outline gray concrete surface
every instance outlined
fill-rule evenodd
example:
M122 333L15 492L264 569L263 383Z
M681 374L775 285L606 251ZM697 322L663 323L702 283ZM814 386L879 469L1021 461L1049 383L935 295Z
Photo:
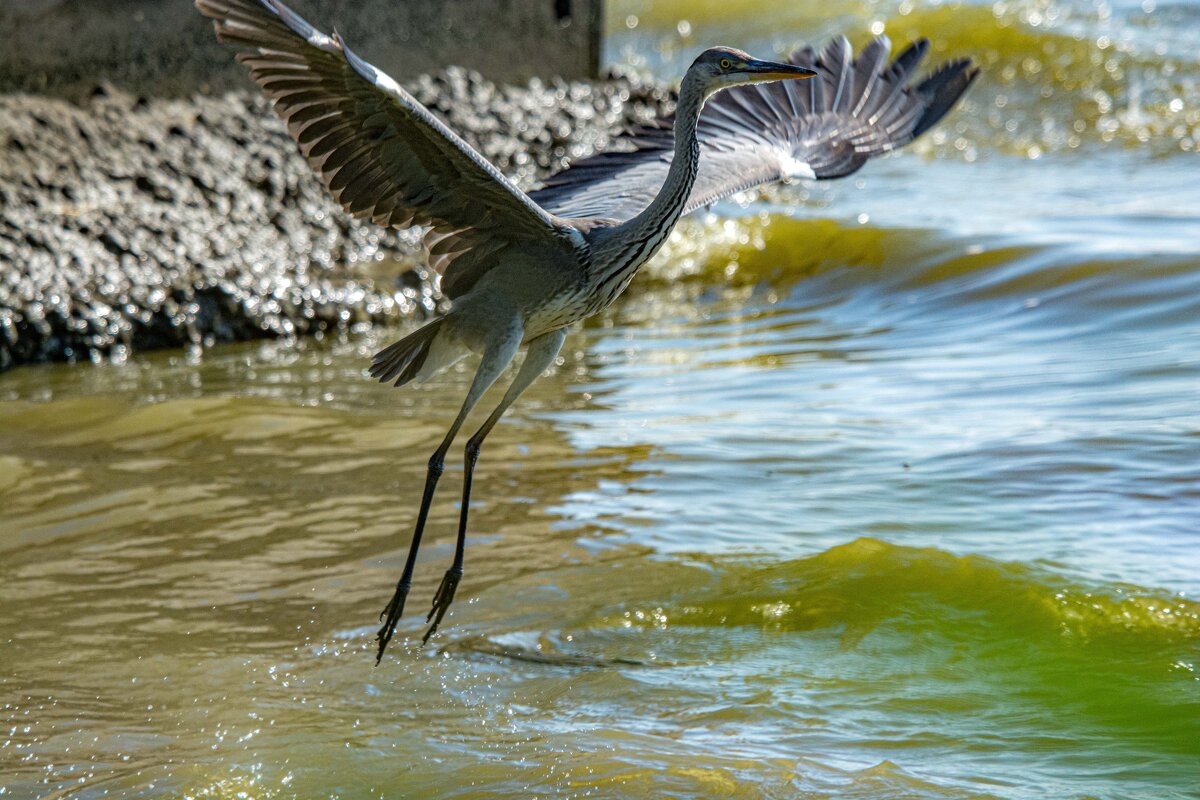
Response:
M0 92L31 92L78 98L105 80L132 92L155 96L185 96L196 91L210 92L243 85L228 49L214 41L210 22L197 13L189 0L0 0L0 31L4 31L0 55ZM326 32L336 27L356 50L401 81L453 64L477 69L494 81L523 82L534 76L574 79L596 77L601 33L601 0L289 0L290 5Z

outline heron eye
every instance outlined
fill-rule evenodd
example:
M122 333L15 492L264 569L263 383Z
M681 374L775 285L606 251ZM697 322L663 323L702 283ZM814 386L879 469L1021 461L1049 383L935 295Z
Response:
M732 66L732 62L726 58L720 59L719 66L724 70L729 70Z

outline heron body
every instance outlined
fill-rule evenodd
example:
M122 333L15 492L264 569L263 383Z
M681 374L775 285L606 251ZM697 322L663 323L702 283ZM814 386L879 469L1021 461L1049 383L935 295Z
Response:
M694 127L708 92L698 76L681 88L676 127L676 148L664 189L642 213L627 221L601 217L556 219L562 227L554 244L531 252L516 252L491 267L469 291L454 299L452 311L441 319L436 337L429 346L436 356L425 360L415 377L423 379L470 351L483 356L488 347L519 330L522 345L594 315L611 304L628 285L639 268L661 248L684 209L697 174L700 153ZM381 353L372 374L382 380L400 379L401 359L390 360ZM729 49L716 49L708 57L718 62L727 55L750 58ZM811 77L809 71L794 67L797 77Z
M787 63L758 60L734 48L714 47L699 55L683 77L673 121L634 129L625 139L632 148L595 155L550 178L542 189L526 195L389 77L355 55L337 35L322 34L277 0L194 0L200 12L214 19L219 38L248 48L239 55L335 198L352 213L386 226L428 225L425 245L452 310L375 355L370 375L398 385L427 378L471 352L481 358L464 402L430 461L406 565L382 617L376 661L381 658L403 611L428 514L448 450L473 407L524 347L525 359L500 402L466 445L462 502L454 560L435 595L425 639L437 630L462 578L472 480L482 442L507 409L556 358L569 326L609 306L666 240L681 215L741 190L788 177L831 178L852 173L870 158L906 143L943 117L977 74L966 59L949 63L916 85L909 82L928 45L918 41L888 64L889 42L878 37L854 59L846 39L835 40L819 52L802 48Z

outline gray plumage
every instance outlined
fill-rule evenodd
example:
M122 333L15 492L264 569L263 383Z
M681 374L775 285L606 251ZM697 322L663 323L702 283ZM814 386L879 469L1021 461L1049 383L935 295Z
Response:
M454 560L435 596L426 639L436 630L454 596L462 572L473 471L482 441L517 397L555 360L568 326L603 309L623 291L640 266L661 247L681 214L738 190L791 175L829 177L854 171L870 156L903 144L944 114L974 77L966 62L956 62L914 88L906 82L927 46L919 42L885 68L889 44L878 38L853 61L846 40L836 40L818 55L802 50L788 63L763 61L731 48L711 48L698 56L683 78L673 122L632 133L633 152L596 156L551 179L543 190L528 196L389 77L354 54L338 36L321 33L277 0L194 0L200 12L214 19L218 38L249 49L236 57L246 65L331 193L351 213L386 226L429 225L425 242L452 310L374 356L370 375L399 385L427 377L471 351L482 356L465 401L429 463L424 493L403 574L382 616L377 659L381 658L403 611L425 523L448 448L474 406L524 347L526 359L495 410L466 444L463 498ZM752 84L813 78L804 88ZM728 89L704 111L707 97Z
M479 275L472 268L480 261L504 259L504 249L539 247L569 251L565 229L392 79L358 57L336 35L326 36L281 3L250 0L197 0L198 10L214 19L219 39L253 48L236 59L246 65L331 193L351 214L390 228L429 224L443 254L474 251L475 258L443 273L443 291L451 299L466 293Z
M967 58L942 64L931 76L913 84L913 74L928 50L929 40L919 39L888 64L891 43L885 36L872 40L855 59L845 37L837 37L818 52L807 46L794 52L789 62L816 70L821 79L802 82L781 82L733 88L712 98L703 109L697 128L701 152L699 174L685 208L685 214L741 191L789 178L830 179L851 175L872 158L907 144L939 121L979 74ZM549 178L530 198L545 209L564 217L603 216L626 220L646 206L664 180L672 158L675 137L671 118L633 129L614 143L614 149L583 159Z

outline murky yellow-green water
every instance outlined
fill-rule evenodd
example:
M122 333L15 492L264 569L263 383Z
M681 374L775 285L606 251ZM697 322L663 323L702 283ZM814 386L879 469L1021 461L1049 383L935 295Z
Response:
M1129 798L1165 800L1200 797L1200 181L1193 131L1200 122L1197 6L1014 4L989 6L851 5L838 18L804 2L765 25L763 4L720 3L685 12L613 4L614 25L642 16L609 44L662 70L711 39L763 50L882 20L898 40L913 26L983 60L990 70L937 138L838 184L788 187L747 208L731 203L685 225L616 310L570 337L557 372L540 380L487 442L477 478L465 580L441 636L421 649L422 615L452 552L460 474L457 457L443 482L400 636L380 668L373 667L374 622L401 568L428 457L466 390L467 372L409 391L380 387L363 376L369 354L396 333L139 355L123 365L26 367L0 376L0 797L432 797ZM1117 60L1114 71L1075 68L1095 51ZM691 40L674 23L687 14Z

